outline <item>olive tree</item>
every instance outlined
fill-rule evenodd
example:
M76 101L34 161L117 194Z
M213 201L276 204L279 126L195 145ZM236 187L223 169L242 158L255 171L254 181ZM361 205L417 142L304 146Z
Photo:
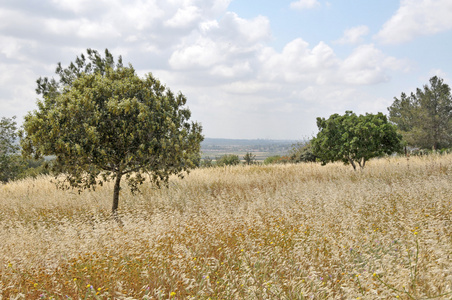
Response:
M312 139L311 142L313 153L323 164L336 161L341 161L346 164L350 163L356 171L357 164L363 169L367 161L371 158L402 151L401 136L397 133L396 126L389 123L386 116L381 113L361 115L358 116L351 111L347 111L344 115L334 114L327 119L321 118L317 118L317 125L319 129L317 136Z
M59 63L57 70L60 80L38 79L38 94L43 94L43 99L37 102L38 109L31 112L25 117L23 135L21 142L24 155L39 157L51 155L56 157L52 165L52 170L58 174L64 174L63 179L58 179L58 187L65 188L92 189L112 179L114 183L112 211L115 215L118 208L121 179L125 178L133 192L138 190L140 184L143 184L148 173L151 182L156 184L167 183L170 175L174 174L183 177L184 172L195 166L193 160L199 157L200 143L203 138L201 134L202 127L195 122L189 122L190 110L185 107L187 99L182 93L175 94L151 74L147 74L143 79L139 77L132 66L124 67L121 61L115 65L111 55L107 49L105 58L101 57L96 51L88 49L88 59L82 56L64 70Z

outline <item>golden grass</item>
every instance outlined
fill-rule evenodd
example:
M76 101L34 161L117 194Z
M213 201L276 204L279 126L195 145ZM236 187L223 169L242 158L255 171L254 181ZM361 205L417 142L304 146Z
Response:
M452 283L452 155L405 159L401 158L371 160L364 171L355 172L348 166L332 164L323 167L317 164L284 165L236 167L196 170L183 180L172 178L169 188L157 189L144 185L141 194L131 195L124 185L120 199L120 215L125 226L121 227L109 218L113 186L108 184L92 192L57 191L48 176L0 185L0 299L305 299L422 299L438 296L434 299L451 299Z

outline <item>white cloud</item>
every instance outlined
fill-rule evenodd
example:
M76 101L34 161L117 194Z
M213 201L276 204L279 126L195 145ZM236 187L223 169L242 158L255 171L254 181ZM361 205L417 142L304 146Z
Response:
M249 61L260 47L260 43L268 39L270 35L269 23L268 19L260 16L249 20L243 19L239 17L234 13L227 12L220 22L214 21L206 21L199 24L199 30L184 38L180 44L176 46L169 60L170 65L174 70L204 69L211 68L207 72L212 75L227 77L239 76L245 74L250 73L252 68Z
M169 60L169 63L172 68L177 70L195 68L199 67L206 68L210 67L222 61L222 54L221 50L218 45L211 40L206 38L200 38L192 44L185 47L182 47L174 52Z
M362 37L368 34L369 33L369 29L366 25L363 25L351 28L350 28L344 31L344 34L342 38L336 41L336 43L341 44L355 44L359 43L363 41Z
M217 0L213 1L212 9L212 13L215 15L220 14L227 10L227 9L232 1L233 0Z
M219 24L219 30L218 35L223 39L228 39L232 43L246 44L250 44L266 40L270 38L270 23L268 18L262 16L258 16L252 19L245 19L241 18L235 13L231 12L227 12L222 19Z
M376 39L383 43L391 44L407 42L419 36L425 35L429 35L452 29L452 1L448 0L402 0L400 7L394 16L384 24L382 28L376 36Z
M248 61L244 61L246 62L242 62L234 63L232 66L223 64L215 66L211 71L211 74L223 77L233 78L236 80L239 78L248 74L253 71L252 70L250 64Z
M340 84L353 85L370 85L388 81L390 71L406 71L409 66L407 62L386 55L380 50L373 45L363 45L358 47L346 58L342 60L337 57L332 48L323 42L321 42L311 49L308 43L300 39L296 39L285 46L281 53L278 53L271 48L267 48L262 51L259 57L262 66L260 77L263 80L293 83L297 83L300 85L319 85L319 86Z
M170 27L178 28L182 28L194 23L195 22L201 17L201 13L199 8L194 6L190 6L183 8L179 8L174 16L170 19L165 22L166 25Z
M53 3L58 7L64 10L70 11L76 13L83 13L87 11L91 10L97 5L96 2L100 2L101 1L81 0L52 0Z
M29 61L29 57L21 52L23 49L26 48L34 47L36 43L18 39L13 37L7 36L0 36L0 54L3 54L7 59L25 62Z
M163 7L159 6L155 1L137 1L128 5L124 5L121 1L115 0L115 2L108 2L112 6L110 11L103 19L111 22L117 25L117 29L118 31L125 26L127 29L132 28L138 31L149 30L153 24L166 17L166 13Z
M360 85L366 85L379 83L389 81L388 70L402 70L407 67L405 63L393 57L386 56L381 50L377 49L374 45L371 44L360 46L354 50L352 54L344 60L342 66L341 64L340 72L345 83Z
M245 81L242 80L233 82L222 85L221 88L224 92L231 94L238 94L245 95L258 94L264 91L268 92L269 91L277 89L279 85L277 83L265 82L253 79Z
M315 82L322 84L330 75L330 71L338 62L333 50L329 46L322 42L310 50L308 43L301 39L296 39L286 45L281 53L276 52L270 48L265 49L261 54L259 59L262 64L262 77L268 80L273 80L291 82Z
M320 4L318 0L299 0L290 3L290 7L293 9L301 10L305 9L309 9L314 8L318 6L320 6Z
M436 68L428 71L428 75L426 76L422 76L422 80L421 81L425 83L429 82L430 79L434 76L436 76L444 80L445 83L449 84L450 87L451 80L447 72L441 69L437 68Z
M199 24L199 28L202 34L207 34L209 31L220 28L219 27L219 25L218 21L214 20L210 20L208 21L202 22Z
M18 62L14 64L0 64L0 104L2 116L12 117L14 115L18 116L19 118L24 116L26 111L30 110L30 105L27 100L33 100L36 98L34 89L28 89L24 87L24 82L28 82L35 83L36 78L31 66L27 62L28 68Z
M71 20L67 21L58 19L49 19L44 21L44 28L49 32L56 35L64 36L71 35L84 39L103 39L101 40L119 38L121 35L111 23L104 23L91 21L85 18L78 20Z

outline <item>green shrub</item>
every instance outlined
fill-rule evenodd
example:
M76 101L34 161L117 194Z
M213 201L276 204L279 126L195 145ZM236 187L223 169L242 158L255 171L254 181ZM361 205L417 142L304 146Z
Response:
M293 162L291 158L292 157L286 156L281 156L277 162L278 163L282 164L291 163Z
M212 167L213 165L213 160L209 157L204 158L201 162L201 167L205 168Z
M218 158L216 158L216 165L219 166L236 165L240 164L240 160L238 156L239 155L230 154L226 154Z
M269 164L273 164L278 162L281 157L280 155L276 155L268 157L264 160L264 164L266 165Z
M50 173L48 167L47 167L50 162L49 162L44 159L24 159L23 162L23 167L21 171L17 176L18 179L22 179L24 178L31 177L35 178L40 175L46 175Z
M301 162L315 162L317 158L317 157L313 152L311 142L306 143L308 144L300 143L298 143L294 145L290 153L291 161L296 163Z

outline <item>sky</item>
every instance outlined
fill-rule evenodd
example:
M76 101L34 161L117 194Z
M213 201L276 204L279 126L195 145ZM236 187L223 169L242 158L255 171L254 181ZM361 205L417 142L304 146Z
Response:
M66 66L89 47L102 52L107 48L115 57L122 56L124 63L131 63L141 77L150 72L175 92L181 91L188 99L187 104L192 113L191 119L202 124L204 136L212 138L302 140L317 134L316 118L351 110L358 114L383 112L387 115L387 109L402 92L409 93L425 85L432 76L439 76L450 85L452 76L452 1L448 0L336 0L72 0L0 0L0 117L16 116L19 125L27 113L37 108L36 80L40 77L53 77L58 62Z

